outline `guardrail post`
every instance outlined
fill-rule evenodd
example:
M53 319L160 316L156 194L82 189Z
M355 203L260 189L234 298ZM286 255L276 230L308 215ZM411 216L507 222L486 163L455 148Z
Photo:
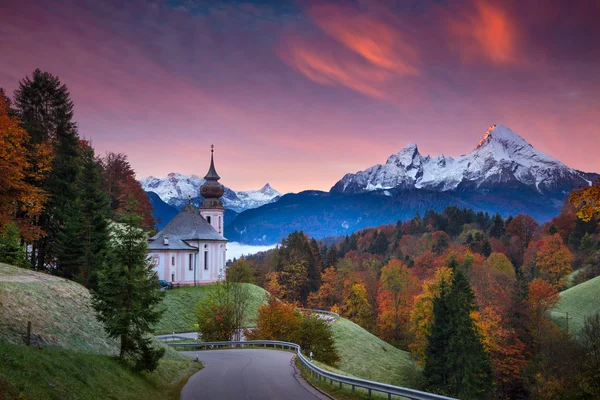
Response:
M371 397L371 390L369 387L368 392L369 397Z
M339 384L340 390L342 387L342 383L340 380Z
M352 393L354 393L355 389L355 385L352 385Z
M388 393L388 400L391 400L391 395L392 394Z
M333 381L331 378L330 380L330 385L334 384L333 383Z

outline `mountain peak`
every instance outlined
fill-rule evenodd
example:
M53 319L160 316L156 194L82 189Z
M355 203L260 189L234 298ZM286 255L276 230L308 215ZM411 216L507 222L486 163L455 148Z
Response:
M419 165L421 160L420 154L416 143L411 143L405 147L397 153L390 156L387 160L386 164L394 164L399 166L401 165L405 167L412 165Z
M492 124L485 133L483 137L479 142L476 148L478 149L491 142L499 142L504 144L505 146L510 143L531 146L527 141L507 127L503 125Z

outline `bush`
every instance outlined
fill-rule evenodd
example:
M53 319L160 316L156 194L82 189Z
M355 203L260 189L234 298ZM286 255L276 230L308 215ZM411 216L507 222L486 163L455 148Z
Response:
M255 330L247 332L246 335L249 340L275 340L292 342L300 345L305 355L313 354L314 359L332 365L339 361L332 330L329 324L316 315L303 316L293 305L282 302L271 295L266 305L260 307L258 311L257 326Z

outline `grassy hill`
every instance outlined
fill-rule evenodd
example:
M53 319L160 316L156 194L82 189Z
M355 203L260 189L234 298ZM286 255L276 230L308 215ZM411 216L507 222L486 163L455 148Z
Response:
M551 316L556 323L563 328L566 327L566 312L569 316L569 331L575 333L579 332L583 325L585 317L590 316L596 313L600 312L600 276L568 289L560 293L560 300L556 307L551 312Z
M107 337L100 322L96 321L90 302L90 294L84 287L73 282L45 274L19 268L0 263L0 399L99 399L150 399L179 398L180 389L190 375L199 369L200 365L170 349L161 361L158 369L151 373L138 374L119 364L114 356L117 350L115 342ZM35 346L27 347L23 345L28 320L32 322L32 341Z
M196 309L196 305L206 297L211 289L211 286L198 286L194 287L184 287L166 291L166 296L163 303L166 309L160 322L154 327L157 334L163 334L195 331L198 329L194 326L197 322L195 315ZM258 307L265 301L266 291L261 287L251 284L244 283L243 285L247 287L250 294L250 302L248 310L247 320L245 325L249 327L254 325L256 319Z
M401 386L415 387L420 374L410 353L399 349L385 342L356 324L344 318L340 318L332 326L336 343L341 360L334 368L318 363L322 367L336 373Z

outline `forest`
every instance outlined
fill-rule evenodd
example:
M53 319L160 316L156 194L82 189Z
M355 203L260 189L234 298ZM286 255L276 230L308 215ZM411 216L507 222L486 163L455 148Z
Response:
M347 236L317 241L300 232L291 233L276 249L234 261L227 271L232 279L255 282L287 302L312 308L336 311L397 347L411 352L423 370L423 389L464 398L533 398L537 399L600 398L600 314L584 319L582 332L570 332L557 325L549 313L560 299L559 292L600 275L600 229L598 223L598 190L600 184L574 191L558 216L542 226L528 215L521 214L508 218L450 206L441 213L430 211L406 221L362 230Z
M111 221L118 222L127 210L141 217L141 228L152 230L155 224L149 200L135 177L135 172L123 153L108 152L103 155L96 154L91 142L82 138L74 117L74 105L67 87L54 75L38 70L22 79L11 100L0 87L0 261L15 265L28 267L74 280L90 288L95 288L96 274L105 259Z

